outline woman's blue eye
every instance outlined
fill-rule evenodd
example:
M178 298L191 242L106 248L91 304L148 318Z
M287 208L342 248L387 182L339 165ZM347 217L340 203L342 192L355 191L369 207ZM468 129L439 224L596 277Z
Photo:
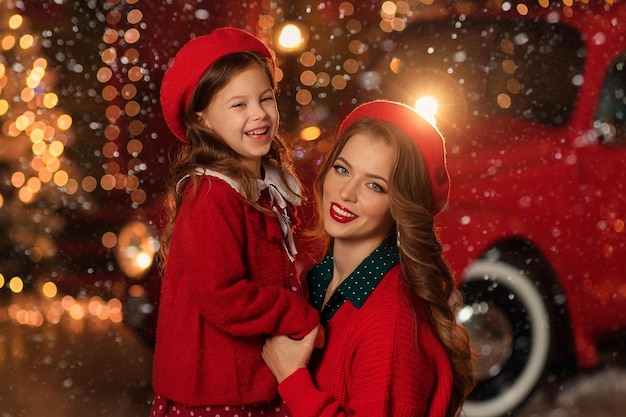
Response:
M344 167L340 165L336 165L332 168L337 172L341 174L345 174L347 173L347 169Z
M370 182L369 187L375 191L380 192L385 192L385 190L383 187L376 183L371 183Z
M261 98L263 99L260 101L265 102L270 101L274 101L274 97L270 96L270 97Z

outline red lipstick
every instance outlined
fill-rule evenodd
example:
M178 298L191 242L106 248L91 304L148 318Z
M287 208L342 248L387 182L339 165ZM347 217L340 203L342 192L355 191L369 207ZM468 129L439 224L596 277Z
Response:
M329 210L329 214L332 219L340 223L347 223L352 221L358 218L358 216L347 209L335 203L331 203Z

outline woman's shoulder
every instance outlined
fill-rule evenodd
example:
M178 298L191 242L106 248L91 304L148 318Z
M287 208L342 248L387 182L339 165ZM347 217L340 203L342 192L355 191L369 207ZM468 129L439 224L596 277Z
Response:
M400 301L406 300L410 297L411 291L406 279L405 278L400 264L397 264L392 267L382 279L372 294L375 298L389 301L393 299Z
M405 279L400 265L396 265L386 274L368 299L364 306L364 310L371 319L381 323L388 322L387 327L393 327L391 324L413 327L424 319L428 319L428 315L423 300L416 296Z

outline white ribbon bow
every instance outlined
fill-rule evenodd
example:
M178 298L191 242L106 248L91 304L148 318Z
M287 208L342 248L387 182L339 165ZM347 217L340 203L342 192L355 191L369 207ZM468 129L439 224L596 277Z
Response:
M291 229L292 225L287 209L287 200L295 205L300 205L300 198L295 194L282 182L277 169L273 167L265 167L265 177L263 180L257 179L257 183L259 191L259 195L262 190L268 189L270 196L270 202L272 209L276 214L280 225L283 237L285 250L290 260L293 262L294 256L298 253L295 244L293 234ZM294 177L288 175L287 179L292 181L292 188L299 192L298 184Z

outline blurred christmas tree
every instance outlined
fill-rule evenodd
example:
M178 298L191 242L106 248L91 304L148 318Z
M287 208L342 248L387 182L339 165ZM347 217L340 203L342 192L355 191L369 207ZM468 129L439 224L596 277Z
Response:
M65 156L65 151L75 139L72 129L72 117L63 111L55 86L59 76L42 51L42 34L31 30L28 18L17 10L14 2L0 2L0 122L1 126L0 145L0 284L12 282L16 288L31 281L33 269L55 256L56 252L55 237L62 233L66 225L66 218L58 212L65 206L88 203L88 195L82 189L84 185L80 168Z

